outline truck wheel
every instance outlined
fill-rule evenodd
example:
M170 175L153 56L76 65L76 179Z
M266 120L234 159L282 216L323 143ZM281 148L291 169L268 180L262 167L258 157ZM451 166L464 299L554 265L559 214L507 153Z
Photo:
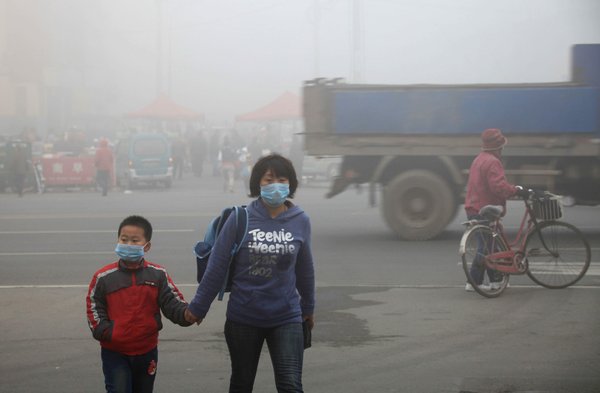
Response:
M327 169L326 176L326 180L329 180L327 181L334 179L339 174L340 170L340 165L338 164L330 164Z
M389 227L396 232L400 238L408 240L426 240L434 237L442 232L456 213L456 207L455 198L449 185L438 175L428 170L409 170L397 176L385 187L383 195L382 214Z

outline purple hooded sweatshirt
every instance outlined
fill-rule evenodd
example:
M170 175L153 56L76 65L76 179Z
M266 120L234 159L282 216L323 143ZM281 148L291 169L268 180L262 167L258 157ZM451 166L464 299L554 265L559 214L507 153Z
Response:
M301 208L288 202L288 209L275 218L271 218L268 211L258 198L248 206L248 229L242 247L237 255L232 273L232 288L228 303L226 316L228 320L257 327L273 327L295 322L302 322L302 315L310 315L314 314L315 298L315 287L314 268L311 249L311 228L309 218ZM204 318L220 289L226 274L230 251L235 240L235 217L231 214L216 241L208 263L206 271L193 299L189 305L190 311L197 317Z

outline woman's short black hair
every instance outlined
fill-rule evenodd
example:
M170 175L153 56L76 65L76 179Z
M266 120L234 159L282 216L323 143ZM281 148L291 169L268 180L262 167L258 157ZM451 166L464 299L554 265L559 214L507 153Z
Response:
M260 196L260 181L266 172L270 170L274 176L287 178L289 182L289 198L293 198L298 185L297 175L292 163L290 160L276 153L262 157L254 164L249 181L250 197L256 197Z
M132 215L125 218L120 224L118 230L118 237L121 233L121 229L125 226L134 226L140 228L144 231L144 236L146 241L150 241L152 237L152 233L153 231L152 226L149 221L145 218L141 216L136 215Z

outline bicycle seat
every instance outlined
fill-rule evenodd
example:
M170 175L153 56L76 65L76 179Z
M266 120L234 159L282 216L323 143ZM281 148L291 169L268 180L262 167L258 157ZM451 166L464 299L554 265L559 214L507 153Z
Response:
M485 219L489 221L494 221L498 220L501 216L503 211L503 206L487 205L480 209L479 214L481 216Z

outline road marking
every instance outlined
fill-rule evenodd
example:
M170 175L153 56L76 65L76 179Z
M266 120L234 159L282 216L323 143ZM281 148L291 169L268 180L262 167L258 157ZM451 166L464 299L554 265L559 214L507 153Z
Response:
M33 289L35 288L39 289L48 288L85 288L90 286L88 285L84 285L76 284L74 285L0 285L0 289L10 289L29 288Z
M583 231L588 231L586 230L594 231L598 230L598 227L597 226L577 225L576 228ZM520 227L512 226L506 227L505 225L504 230L506 231L518 232L519 228Z
M60 255L97 255L114 254L114 251L110 252L106 251L82 251L80 252L28 252L0 253L0 256L39 256Z
M320 283L316 286L320 288L335 287L364 288L378 288L401 289L464 289L464 284L458 285L430 285L426 284L420 285L383 284L334 284ZM32 289L73 288L88 288L90 285L78 284L65 284L47 285L43 284L37 285L24 285L0 285L0 289L13 289L28 288ZM592 289L599 290L600 286L582 285L576 285L568 288L569 289ZM511 284L511 289L516 288L523 288L546 289L537 285L515 285ZM199 284L191 283L186 283L184 284L177 284L177 287L189 287L196 288Z
M595 263L591 262L589 267L585 274L585 276L600 276L600 264ZM551 269L552 272L559 273L565 272L568 273L572 273L573 269L562 268L562 270L558 270L554 269L552 270L552 266L547 269ZM458 266L462 268L462 262L458 262L457 265ZM540 263L539 265L545 265L544 263ZM537 272L540 273L542 272Z
M27 214L5 215L0 215L0 220L28 220L32 219L36 220L51 219L59 219L63 220L74 219L84 219L107 218L122 218L124 214L118 213L102 213L81 215L64 213L66 214L45 214L33 215ZM143 214L144 216L152 218L179 217L214 217L214 213L206 212L208 213L199 213L196 211L191 212L169 213L152 212Z
M0 235L19 234L23 234L27 235L32 234L77 234L81 233L86 234L114 233L115 233L115 229L112 230L55 230L33 231L0 231ZM194 229L165 229L161 230L154 230L153 233L173 233L194 232Z
M316 287L339 287L362 288L379 288L402 289L448 289L459 288L464 290L464 284L458 285L427 284L417 285L387 284L337 284L319 283ZM567 288L571 289L600 289L600 286L588 285L576 285ZM537 285L513 285L511 282L510 288L532 288L545 289L544 287Z

